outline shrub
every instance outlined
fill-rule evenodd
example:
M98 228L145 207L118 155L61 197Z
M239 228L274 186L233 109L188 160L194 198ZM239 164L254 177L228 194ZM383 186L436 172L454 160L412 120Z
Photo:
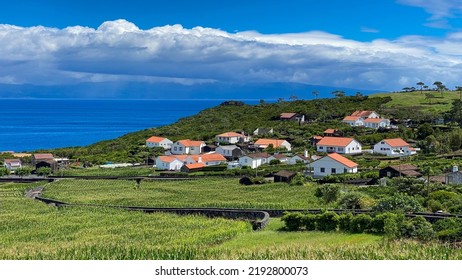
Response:
M36 174L39 176L47 177L48 176L51 174L52 174L52 169L49 167L41 167L36 170Z
M434 230L437 232L445 230L452 229L461 228L462 226L462 219L458 218L444 218L446 219L441 219L435 222L433 225Z
M373 207L373 210L379 212L393 211L414 212L418 212L423 210L422 206L416 198L402 193L396 193L395 195L381 199L377 204L377 205Z
M319 185L316 190L315 192L315 196L319 198L321 198L327 203L336 201L338 199L340 191L340 187L338 185L330 184L326 184L322 185Z
M317 216L313 214L305 214L302 219L302 223L308 231L312 231L316 229L316 226Z
M334 212L326 212L324 213L319 215L318 218L316 225L317 225L317 229L321 231L335 231L337 228L339 221L339 215Z
M412 238L413 237L422 240L429 240L434 236L434 232L432 224L425 219L424 217L419 216L412 219L413 230L410 234Z
M299 173L297 174L296 174L292 180L291 179L290 185L296 186L300 186L304 185L305 181L305 177L301 174Z
M285 224L285 228L290 231L293 231L300 230L303 224L302 221L304 215L298 212L292 212L290 213L285 213L283 217L281 219Z
M339 215L339 230L344 231L349 231L350 227L350 222L353 217L352 213L345 213L347 214L343 214Z
M384 232L386 237L390 239L394 239L399 237L400 235L398 222L398 218L394 213L393 215L395 216L388 216L384 221Z
M363 209L365 205L365 195L359 192L354 191L352 192L347 193L341 197L339 203L339 207L343 209Z
M350 222L350 231L354 233L362 233L370 229L370 226L372 222L372 218L369 215L365 214L360 214L353 217Z
M370 227L371 231L375 233L385 233L385 223L386 219L390 219L396 217L394 216L397 216L392 213L387 212L385 213L384 213L377 215L372 219Z

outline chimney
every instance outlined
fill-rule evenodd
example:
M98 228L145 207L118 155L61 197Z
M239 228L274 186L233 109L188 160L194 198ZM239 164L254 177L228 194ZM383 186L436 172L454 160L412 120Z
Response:
M453 166L452 168L452 172L458 172L458 166Z
M304 157L308 158L309 155L307 150L305 148L304 153Z
M201 163L202 161L202 157L200 155L198 158L198 163Z

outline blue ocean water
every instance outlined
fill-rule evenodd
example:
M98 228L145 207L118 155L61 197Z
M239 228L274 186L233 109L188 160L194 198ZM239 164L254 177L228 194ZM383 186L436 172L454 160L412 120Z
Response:
M225 100L87 100L65 99L0 99L1 116L0 125L0 151L13 151L17 152L34 150L74 146L84 146L103 140L113 139L128 133L148 128L171 124L183 117L193 115L204 109L218 105ZM244 101L249 104L255 104L259 101Z

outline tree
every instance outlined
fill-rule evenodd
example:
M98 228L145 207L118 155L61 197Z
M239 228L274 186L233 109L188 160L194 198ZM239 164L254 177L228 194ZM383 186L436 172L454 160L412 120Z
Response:
M420 88L421 95L423 92L423 88L425 84L424 83L420 81L421 82L416 83L416 86L417 84Z
M52 169L49 167L41 167L36 170L36 174L39 176L47 177L48 176L52 173Z
M22 168L17 168L15 171L15 175L16 175L20 177L26 176L31 174L32 170L30 167L20 167Z
M0 176L8 175L10 174L10 170L6 168L0 168Z
M298 100L298 96L294 95L292 95L288 98L292 101L294 101Z
M341 90L336 90L332 92L333 95L338 98L343 97L345 96L345 92Z
M452 102L452 106L449 112L448 111L446 116L448 120L449 119L459 123L460 124L462 124L462 100L455 100Z
M447 89L446 88L444 84L440 81L435 81L433 84L440 93L441 95L442 98L443 96L443 90Z
M432 104L432 101L431 100L435 98L434 94L428 92L428 93L425 94L425 99L429 101L429 104Z

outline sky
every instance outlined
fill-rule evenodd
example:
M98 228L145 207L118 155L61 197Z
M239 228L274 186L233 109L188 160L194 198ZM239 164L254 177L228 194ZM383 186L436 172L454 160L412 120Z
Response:
M393 91L414 86L421 81L430 86L436 81L441 81L450 89L462 84L462 0L338 0L314 1L310 0L184 1L147 0L115 1L61 0L25 1L0 1L0 84L7 85L52 86L67 85L113 83L166 83L187 85L229 83L249 84L254 83L295 83L374 90Z

